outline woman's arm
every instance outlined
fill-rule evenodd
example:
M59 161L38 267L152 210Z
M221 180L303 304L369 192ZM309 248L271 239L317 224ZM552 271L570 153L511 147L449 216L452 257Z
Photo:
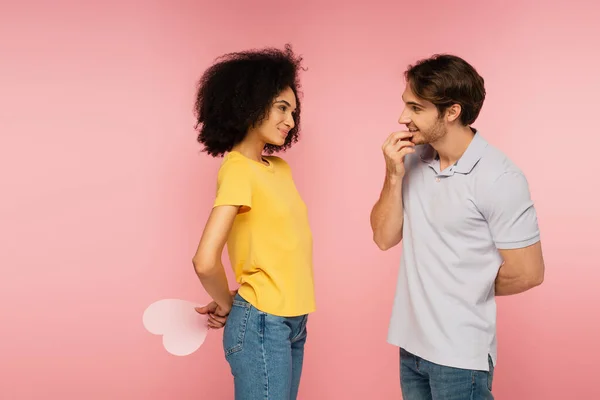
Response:
M226 243L235 218L238 213L239 206L219 206L214 207L208 219L197 250L193 258L193 262L194 268L204 288L213 299L217 306L214 312L217 316L226 317L229 313L232 306L232 295L229 289L227 279L221 258L224 247Z

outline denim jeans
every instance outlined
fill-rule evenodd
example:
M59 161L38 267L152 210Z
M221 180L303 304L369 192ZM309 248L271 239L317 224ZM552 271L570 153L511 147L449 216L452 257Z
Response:
M416 356L401 348L400 353L400 377L402 396L404 400L493 400L492 385L494 368L491 359L488 355L488 360L490 371L483 371L462 369L438 365Z
M234 299L232 308L224 328L223 343L226 359L229 363L234 380L235 400L296 400L302 371L305 342L307 335L306 325L307 315L295 317L279 317L258 310L238 294Z

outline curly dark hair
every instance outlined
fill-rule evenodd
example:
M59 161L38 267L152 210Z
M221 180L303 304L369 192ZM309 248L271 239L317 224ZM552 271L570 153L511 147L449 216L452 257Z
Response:
M284 50L269 48L230 53L217 58L212 66L205 71L200 80L195 105L195 112L197 119L196 128L199 132L197 139L203 146L203 151L214 157L221 156L243 140L250 128L259 124L267 117L275 97L288 87L294 92L297 102L297 107L293 117L295 123L282 146L266 144L263 152L270 154L279 151L284 151L298 141L300 122L300 101L298 97L299 83L298 72L301 67L302 58L293 54L291 45L287 44Z

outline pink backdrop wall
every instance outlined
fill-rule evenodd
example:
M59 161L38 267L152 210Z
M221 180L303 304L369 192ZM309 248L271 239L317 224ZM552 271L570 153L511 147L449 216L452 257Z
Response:
M311 319L301 399L400 399L397 350L385 341L399 258L398 248L382 254L371 241L369 211L379 192L384 168L379 145L393 129L401 109L402 72L408 63L436 52L454 52L472 62L485 78L489 95L476 127L522 167L529 179L539 215L547 264L546 282L530 293L499 300L499 362L495 382L496 398L515 400L595 398L597 391L600 327L596 306L600 303L597 229L600 224L597 165L600 55L598 49L600 11L594 2L479 2L325 2L159 1L148 2L43 2L0 5L0 168L2 192L0 199L0 399L231 399L232 381L221 351L221 332L212 332L198 352L182 359L165 353L159 338L144 331L141 318L144 308L155 300L172 297L201 301L208 300L192 270L191 259L211 204L218 161L199 153L193 129L192 105L196 80L212 59L223 52L290 42L305 56L303 140L287 154L308 207L314 232L318 311Z

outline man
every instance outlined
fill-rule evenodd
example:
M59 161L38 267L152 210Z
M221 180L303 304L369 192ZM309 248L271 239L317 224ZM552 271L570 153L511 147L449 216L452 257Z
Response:
M440 54L419 62L405 71L406 87L403 96L405 107L398 121L409 129L391 134L383 145L386 173L382 192L370 215L374 242L384 251L402 242L401 263L389 331L388 341L400 348L400 380L404 400L445 399L459 400L492 399L492 380L497 357L495 296L521 293L543 283L544 267L537 218L526 179L521 170L500 151L486 142L483 135L471 126L478 116L485 98L484 80L471 65L459 57Z

